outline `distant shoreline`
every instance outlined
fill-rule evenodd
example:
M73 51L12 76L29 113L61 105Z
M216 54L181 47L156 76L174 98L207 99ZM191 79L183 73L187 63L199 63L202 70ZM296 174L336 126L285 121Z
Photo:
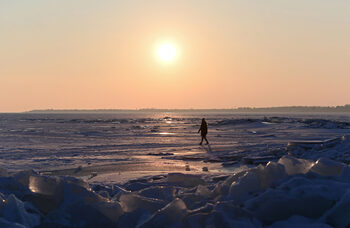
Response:
M301 113L350 113L350 105L345 105L343 106L292 106L270 107L255 108L249 107L243 107L228 109L155 109L151 108L141 109L50 109L34 110L23 112L21 113L36 113L40 114L49 113L58 113L56 114L65 113L111 113L150 112L208 112L239 113L286 113L291 112L296 113L300 112Z

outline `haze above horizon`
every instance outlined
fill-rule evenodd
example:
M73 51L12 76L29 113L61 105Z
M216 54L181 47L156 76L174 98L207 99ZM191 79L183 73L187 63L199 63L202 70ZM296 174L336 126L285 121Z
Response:
M219 109L237 107L308 106L335 106L349 103L350 64L350 2L345 0L326 1L314 0L277 1L262 1L226 0L220 1L180 0L175 2L163 1L83 1L5 0L0 3L0 112L17 112L36 109L136 109L142 107L153 107L161 109L187 108L202 109Z

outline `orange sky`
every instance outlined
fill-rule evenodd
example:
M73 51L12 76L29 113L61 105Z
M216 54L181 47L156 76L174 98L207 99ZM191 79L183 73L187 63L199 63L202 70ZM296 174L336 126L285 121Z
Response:
M350 2L346 0L326 1L314 0L276 1L224 1L132 1L62 1L26 0L12 1L0 1L0 112L21 111L52 108L61 109L141 108L229 108L242 106L341 105L350 103L350 43ZM176 46L178 54L172 63L163 63L156 57L157 47L163 42L171 42Z

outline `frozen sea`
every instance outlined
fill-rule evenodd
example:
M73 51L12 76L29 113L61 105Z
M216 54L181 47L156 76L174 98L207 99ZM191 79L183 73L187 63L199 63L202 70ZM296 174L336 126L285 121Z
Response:
M335 227L344 228L350 226L350 114L262 113L243 113L186 111L178 112L125 111L113 113L32 113L0 114L0 227L140 227L144 228L153 227L270 227ZM207 120L209 128L208 138L210 145L199 145L200 137L197 132L203 117Z
M145 174L179 171L189 170L191 172L203 172L203 167L207 167L210 172L233 172L252 164L277 159L284 154L287 144L294 141L312 141L325 140L350 134L350 115L344 114L326 114L268 113L256 114L219 112L211 111L206 113L198 111L173 112L129 111L131 112L101 113L39 114L31 113L9 114L0 114L0 165L10 171L15 171L31 169L48 174L66 175L66 174L84 177L94 180L101 178L100 174L118 173L120 181ZM199 144L200 136L197 132L202 118L206 118L209 128L208 138L210 142L209 146Z

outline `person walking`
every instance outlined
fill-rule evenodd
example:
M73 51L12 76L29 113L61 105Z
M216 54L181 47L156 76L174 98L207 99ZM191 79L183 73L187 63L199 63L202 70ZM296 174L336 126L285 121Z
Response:
M206 136L208 132L208 128L207 123L205 120L205 118L202 118L202 122L199 131L198 129L198 133L201 132L201 140L200 144L201 146L204 138L206 142L206 145L210 143L208 141L206 137Z

